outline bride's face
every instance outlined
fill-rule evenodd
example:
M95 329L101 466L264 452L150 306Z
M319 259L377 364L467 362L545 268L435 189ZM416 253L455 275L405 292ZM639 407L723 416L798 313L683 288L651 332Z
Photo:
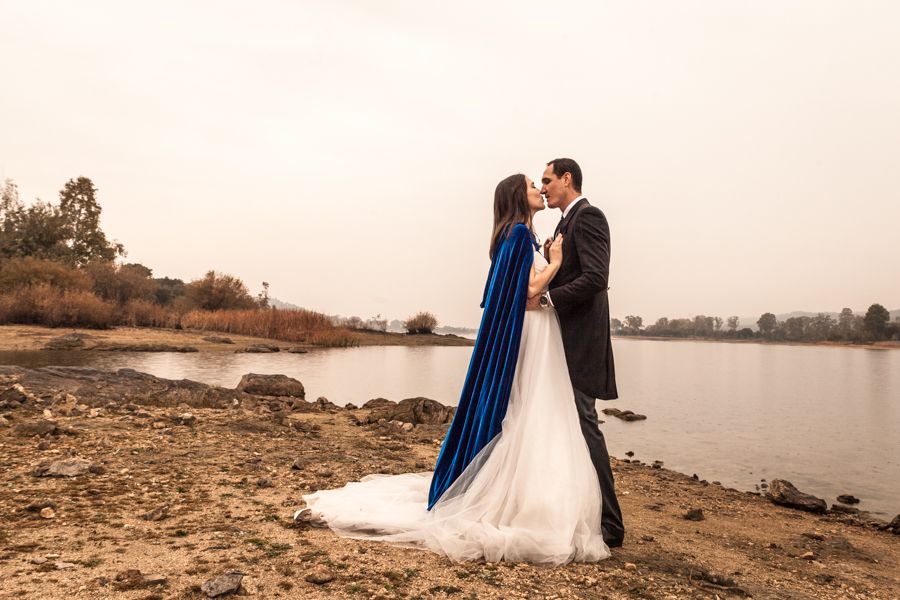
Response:
M532 180L526 176L526 188L528 204L532 212L536 212L545 209L544 199Z

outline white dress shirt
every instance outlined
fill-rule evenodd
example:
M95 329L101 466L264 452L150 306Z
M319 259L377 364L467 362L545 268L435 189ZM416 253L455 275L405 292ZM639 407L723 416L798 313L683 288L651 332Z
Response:
M576 204L580 201L586 198L582 195L580 195L572 201L566 208L563 212L562 219L565 219L570 213Z

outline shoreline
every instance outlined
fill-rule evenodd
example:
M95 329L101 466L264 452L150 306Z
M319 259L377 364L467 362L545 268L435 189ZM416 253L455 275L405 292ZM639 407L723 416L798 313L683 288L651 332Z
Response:
M798 346L846 347L863 349L886 350L900 349L900 341L890 341L859 343L840 341L797 341L754 339L685 337L650 336L646 335L625 335L613 334L612 339L625 339L680 342L697 342L720 343L750 344Z
M0 368L0 389L6 426L0 427L6 485L0 487L0 566L4 586L0 597L67 598L203 598L200 585L230 570L241 571L245 592L260 597L349 598L511 598L690 598L887 598L900 596L900 547L896 536L850 514L813 514L775 505L761 496L708 483L662 467L615 459L611 460L627 529L625 544L604 561L551 568L519 563L451 562L431 552L343 538L291 518L305 493L342 486L367 474L429 471L435 463L446 426L406 418L385 400L362 408L339 408L323 398L316 403L128 373L114 373L85 369L42 369ZM36 477L48 463L73 455L91 463L88 471L73 477Z
M328 349L327 347L267 338L202 330L120 326L105 330L66 327L56 328L33 325L0 325L0 352L33 351L45 351L45 345L54 339L69 334L83 335L84 345L67 349L72 350L92 351L96 349L111 350L117 346L124 351L143 351L140 346L155 346L154 351L173 351L228 352L232 353L251 346L276 346L282 351L307 351ZM451 334L421 334L413 335L367 331L353 331L359 341L359 346L473 346L474 341ZM211 341L203 338L224 338L231 342Z

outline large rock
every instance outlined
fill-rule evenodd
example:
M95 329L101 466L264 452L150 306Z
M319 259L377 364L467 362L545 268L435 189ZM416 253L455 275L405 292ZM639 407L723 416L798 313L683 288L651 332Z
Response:
M237 353L271 353L280 351L280 347L275 345L265 344L256 344L234 351Z
M87 407L105 407L109 405L125 405L131 403L148 406L175 407L183 404L191 408L224 408L234 406L252 406L259 402L259 398L234 389L224 388L185 379L171 380L125 368L111 371L82 367L43 367L35 369L0 365L0 377L16 377L29 394L38 397L71 394ZM15 405L28 410L39 408L33 401L23 405Z
M404 423L434 425L446 424L451 422L455 413L455 408L445 406L438 402L427 398L418 397L401 400L397 405L390 404L374 410L367 419L367 423L376 423L383 419L387 421L399 421Z
M13 434L18 436L25 437L55 435L59 434L60 430L55 422L45 419L20 423L15 425L12 429Z
M74 332L53 338L46 343L43 347L44 350L73 350L82 349L85 344L85 340L92 337L86 334Z
M644 420L648 417L644 415L636 413L630 410L622 410L615 408L608 408L601 411L607 415L614 416L627 422Z
M892 521L882 528L883 530L887 531L896 535L900 535L900 514L896 515Z
M853 515L859 515L861 511L857 508L840 504L832 504L831 508L831 512L835 513L839 513Z
M380 409L391 406L396 406L396 402L383 398L376 398L368 401L363 404L362 409Z
M773 479L767 492L766 495L773 503L780 505L820 514L825 513L827 509L827 505L825 500L800 491L791 483L785 480L777 479Z
M299 381L281 374L277 375L267 375L250 373L243 376L236 389L251 394L265 396L285 396L305 399L305 390L303 384Z
M15 406L25 404L34 397L20 384L16 383L7 389L0 391L0 402L4 407L9 406Z

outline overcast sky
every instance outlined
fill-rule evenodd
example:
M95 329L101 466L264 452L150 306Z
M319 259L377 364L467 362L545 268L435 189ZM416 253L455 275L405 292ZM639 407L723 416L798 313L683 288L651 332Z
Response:
M129 261L147 264L155 273L190 280L213 268L241 277L254 294L268 280L274 297L332 314L402 318L429 309L445 324L476 326L485 275L494 185L516 171L538 180L546 162L559 155L577 159L585 172L584 194L607 215L612 230L611 299L612 316L758 315L765 311L864 309L874 302L900 309L900 35L900 2L815 1L429 2L56 2L0 0L0 176L15 179L25 200L56 200L67 178L88 175L98 187L106 234L126 244ZM539 234L551 233L560 215L546 210L536 222Z

